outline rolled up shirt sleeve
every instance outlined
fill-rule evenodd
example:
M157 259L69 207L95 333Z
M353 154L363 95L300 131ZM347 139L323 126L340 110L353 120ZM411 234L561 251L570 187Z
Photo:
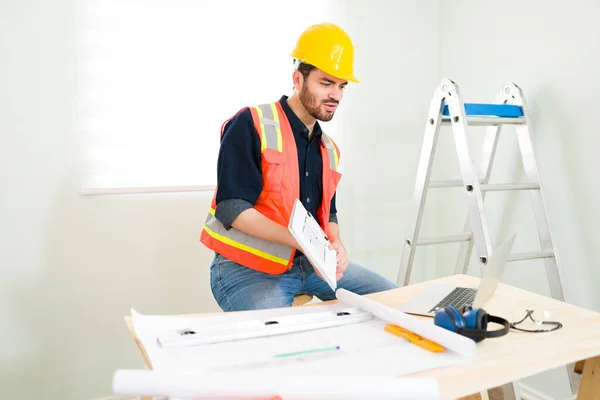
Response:
M337 214L331 213L329 218L329 222L332 222L338 224L338 221Z
M245 210L254 206L259 197L262 190L262 173L261 162L260 139L254 128L251 114L248 108L239 113L226 124L221 141L217 164L217 187L215 217L229 230L234 220Z
M215 212L215 216L224 226L228 231L232 225L234 220L244 211L250 208L254 208L252 204L244 200L240 199L229 199L227 200L223 200L219 203L217 205Z
M335 192L330 203L330 211L329 222L331 222L338 223L337 213L336 202L336 194Z

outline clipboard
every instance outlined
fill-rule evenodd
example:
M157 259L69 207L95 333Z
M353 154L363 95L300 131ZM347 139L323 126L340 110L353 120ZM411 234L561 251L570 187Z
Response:
M303 253L306 255L313 267L317 269L335 293L337 287L337 279L336 274L337 270L336 251L329 248L330 242L325 233L314 218L304 207L300 201L296 198L290 219L288 229L299 244Z

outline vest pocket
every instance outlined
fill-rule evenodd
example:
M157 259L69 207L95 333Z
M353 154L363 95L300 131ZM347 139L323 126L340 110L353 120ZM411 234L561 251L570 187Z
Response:
M334 194L341 179L342 174L334 170L329 170L329 178L322 187L323 193L328 193L327 198L330 201L333 197Z
M280 192L282 188L282 183L284 171L284 165L285 157L283 153L267 147L262 153L262 158L263 190L278 192Z
M342 175L342 174L334 170L330 170L331 178L331 182L333 190L334 191L335 191L341 179Z

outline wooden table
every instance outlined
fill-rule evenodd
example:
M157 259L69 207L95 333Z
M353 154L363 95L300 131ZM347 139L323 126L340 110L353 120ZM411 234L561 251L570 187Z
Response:
M600 314L511 286L500 283L495 293L484 307L488 313L501 316L510 321L517 321L524 317L526 309L547 310L551 312L552 319L559 321L564 325L561 329L548 333L526 333L513 330L507 335L500 338L488 339L478 344L476 357L472 362L418 372L410 375L417 377L434 377L440 382L440 399L477 398L469 396L555 368L577 363L575 369L582 376L577 399L590 400L600 400ZM434 280L366 296L372 299L396 308L430 283L446 283L476 288L480 279L462 274ZM151 364L143 347L133 332L130 317L126 317L125 321L149 368ZM309 307L333 303L325 302L305 305ZM496 324L489 327L496 329Z

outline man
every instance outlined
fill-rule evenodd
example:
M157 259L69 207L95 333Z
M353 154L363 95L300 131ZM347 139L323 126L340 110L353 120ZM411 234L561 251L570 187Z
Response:
M341 175L337 170L340 154L338 147L329 136L323 133L317 120L328 121L332 119L349 81L359 82L353 73L354 48L348 35L336 25L325 23L309 27L300 37L292 54L296 68L293 73L294 91L290 98L283 96L276 103L244 108L223 125L218 163L218 183L200 241L216 253L210 269L211 289L216 300L224 311L249 310L290 306L297 294L312 294L323 300L335 300L335 294L328 284L318 275L287 228L294 202L298 197L304 206L318 221L336 250L338 286L361 295L396 288L393 283L360 265L349 261L339 233L335 192Z

